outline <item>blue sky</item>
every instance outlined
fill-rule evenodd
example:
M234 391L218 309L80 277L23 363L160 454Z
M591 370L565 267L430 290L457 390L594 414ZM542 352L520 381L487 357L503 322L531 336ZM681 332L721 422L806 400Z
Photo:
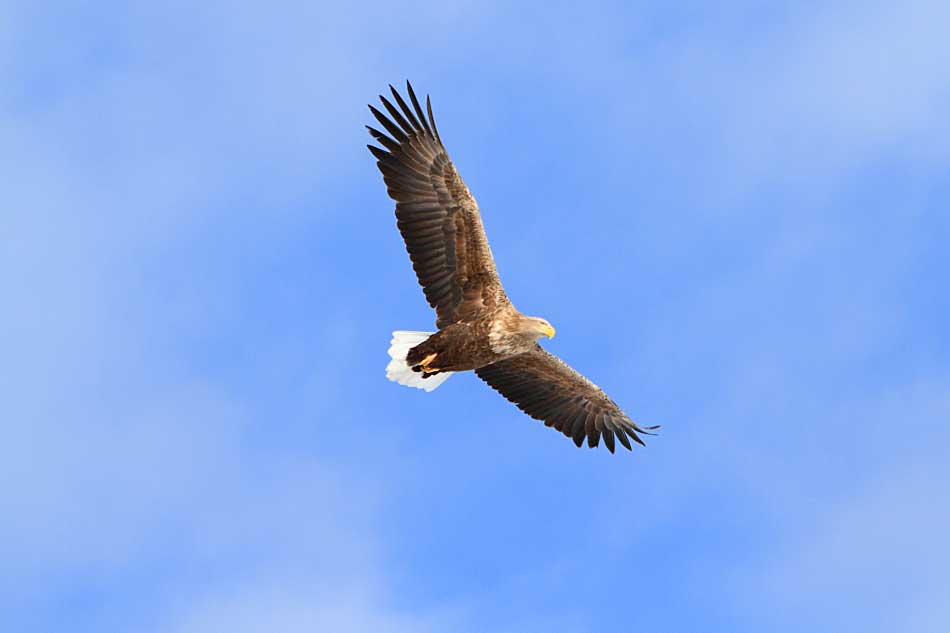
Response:
M906 3L605 3L601 4L361 3L358 10L309 2L233 3L3 3L0 7L0 159L4 171L0 330L0 431L0 606L6 631L413 631L944 631L950 626L948 421L950 417L950 212L950 48L946 2L914 0ZM547 346L606 389L638 422L663 425L660 435L632 454L581 450L463 374L429 395L388 383L383 374L392 329L428 329L434 320L412 275L363 127L374 95L407 78L431 97L445 144L479 202L505 288L521 310L549 318L559 333Z

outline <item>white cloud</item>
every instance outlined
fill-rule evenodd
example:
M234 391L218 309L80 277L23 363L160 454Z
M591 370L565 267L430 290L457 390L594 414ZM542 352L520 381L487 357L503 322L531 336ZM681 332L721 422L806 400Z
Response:
M214 596L202 596L201 601L182 614L173 618L174 622L165 630L169 633L198 633L208 631L232 631L236 633L278 630L289 633L321 631L338 631L342 633L368 633L377 631L386 633L415 632L442 630L421 619L404 618L388 612L377 603L379 598L369 589L334 586L311 586L312 581L307 578L285 577L266 581L257 581L237 590Z

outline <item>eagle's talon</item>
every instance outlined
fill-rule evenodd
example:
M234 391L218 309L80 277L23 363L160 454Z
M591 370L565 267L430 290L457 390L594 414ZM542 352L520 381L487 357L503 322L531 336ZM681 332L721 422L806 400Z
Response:
M431 353L422 359L418 366L426 373L431 373L434 371L439 371L434 368L430 368L429 365L437 357L438 353Z

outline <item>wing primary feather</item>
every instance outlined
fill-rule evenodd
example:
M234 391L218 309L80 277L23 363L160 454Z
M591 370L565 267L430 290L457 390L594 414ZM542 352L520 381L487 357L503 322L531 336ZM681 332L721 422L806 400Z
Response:
M441 223L444 221L440 216L432 213L424 214L420 212L418 221L410 223L404 221L402 231L416 235L428 237L436 237L442 233Z
M441 139L436 126L432 110L430 97L427 95L426 99L427 111L430 124L434 135L436 139L441 143Z
M537 418L539 419L546 420L552 417L562 410L564 403L562 399L555 397L553 397L548 400L543 401L536 405L535 412Z
M425 201L433 199L431 188L428 181L424 183L398 182L391 182L389 176L384 173L384 180L391 191L398 193L402 193L419 196L419 201ZM405 200L406 202L417 201L414 199L404 198L394 195L394 199L401 201Z
M577 415L575 411L571 410L572 411L566 411L560 414L556 428L564 435L571 439L573 427L572 428L573 421Z
M436 224L440 218L436 217L431 223L419 225L407 226L404 231L407 236L414 238L436 239L439 238L445 238L441 227Z
M370 104L369 108L371 112L381 125L383 125L393 138L400 143L404 142L409 139L404 132L377 109Z
M603 429L603 436L604 442L610 453L614 453L615 451L614 433L609 429Z
M408 122L400 111L388 100L382 95L378 95L380 100L393 119L402 128L406 135L411 137L415 133L415 129Z
M432 135L432 130L431 130L412 87L408 79L406 82L407 91L418 118L426 132Z
M400 203L400 210L409 213L438 213L439 222L441 222L443 207L436 201L424 202ZM404 223L412 221L407 218L398 220L400 229L404 227Z
M571 436L574 442L578 447L582 446L586 433L586 421L590 414L584 414L575 419Z
M594 419L594 427L599 431L603 431L606 427L606 415L602 412L598 412Z
M423 128L415 116L402 97L390 83L389 87L394 98L402 110L403 113L412 125L415 131L422 131Z
M370 126L366 126L372 136L379 142L387 148L390 152L394 152L400 149L400 145L395 141L378 130Z
M380 162L380 169L385 168L396 172L405 178L416 181L426 187L431 188L431 182L428 174L421 173L410 166L398 160L390 154L376 147L376 151L370 150L373 154Z
M628 451L632 451L632 447L626 433L622 427L617 427L615 430L616 437L620 442Z
M569 416L569 413L561 410L549 415L544 419L544 425L560 430L563 428L563 423L566 417Z
M411 238L412 243L409 249L410 253L416 252L429 254L433 252L441 253L441 245L443 241L440 236L432 235L423 236L414 234Z
M583 427L579 427L580 429L580 433L576 427L572 436L572 440L577 447L582 447L585 438L585 434L583 431Z
M388 161L392 159L392 155L388 152L380 148L373 145L367 144L367 147L373 155L375 157L381 162Z
M371 136L379 142L379 144L388 149L391 153L395 153L399 148L399 144L375 128L367 125L366 128L369 132Z

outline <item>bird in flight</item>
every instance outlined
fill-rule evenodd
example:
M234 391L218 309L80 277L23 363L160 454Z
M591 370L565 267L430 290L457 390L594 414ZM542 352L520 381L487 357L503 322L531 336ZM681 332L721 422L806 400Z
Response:
M449 157L438 132L428 96L424 112L410 84L406 84L410 106L393 86L389 86L395 103L383 96L379 97L388 116L370 104L370 111L386 132L366 126L380 147L368 144L395 205L397 224L427 301L435 311L437 332L394 331L386 377L400 384L432 391L456 372L470 370L525 413L568 436L579 447L586 441L590 448L597 447L602 437L610 453L615 451L615 440L631 451L631 440L642 445L641 435L659 427L639 427L601 389L537 343L541 337L553 337L556 331L546 319L524 315L515 308L503 289L483 227L478 206Z

